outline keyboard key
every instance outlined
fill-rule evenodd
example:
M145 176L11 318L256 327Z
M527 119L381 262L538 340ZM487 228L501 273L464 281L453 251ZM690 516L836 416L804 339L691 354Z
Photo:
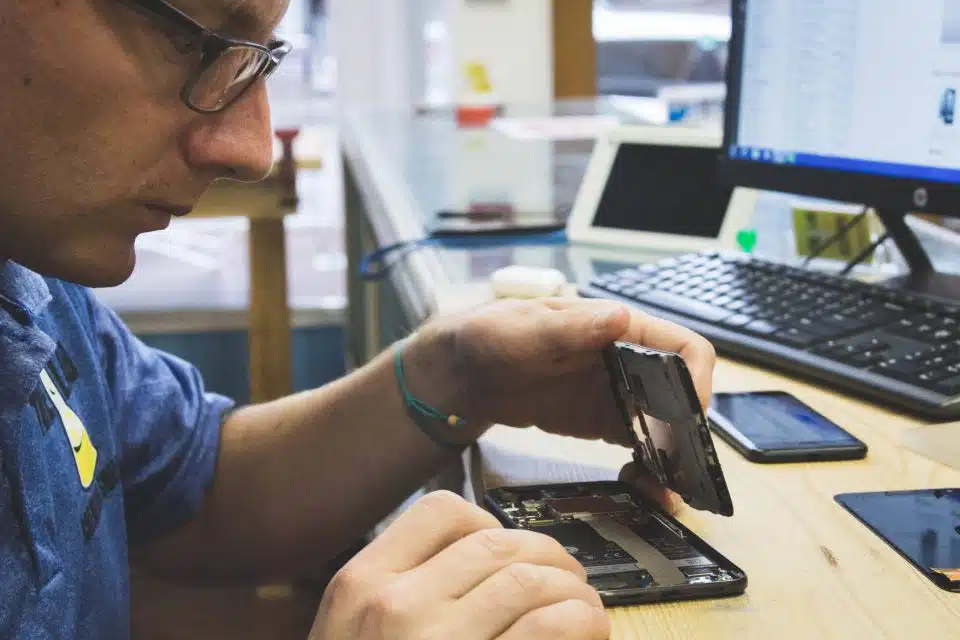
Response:
M937 382L934 386L934 389L939 392L949 396L953 396L960 395L960 375Z
M653 290L638 298L644 302L699 319L715 323L720 322L732 314L727 310L660 290Z
M822 321L840 332L849 333L865 329L870 326L862 322L857 317L852 317L838 313L834 313L821 317Z
M941 380L947 379L951 377L951 373L943 369L938 369L924 372L918 375L917 378L924 386L928 386L932 383L938 382Z
M626 287L619 281L615 281L602 285L602 288L608 291L615 293L619 293Z
M821 340L821 338L811 333L806 332L796 328L791 328L784 331L780 331L773 336L776 340L795 346L803 348Z
M947 366L949 362L946 356L940 355L929 358L922 363L924 367L930 369Z
M911 359L903 358L899 359L893 358L879 363L874 367L874 371L881 373L900 380L910 381L914 379L918 373L924 370L921 362L916 359Z
M903 318L890 327L885 330L887 330L898 335L911 338L915 336L918 323L912 318Z
M754 333L765 335L773 334L781 329L779 327L764 320L756 320L745 326L745 329Z
M621 293L626 297L635 298L640 295L650 290L650 287L642 285L636 285L625 288Z
M826 357L830 357L834 355L846 346L845 343L835 340L830 340L825 343L817 346L811 350L814 354Z
M736 314L729 317L724 320L722 324L732 327L742 327L750 323L755 319L752 317L740 314Z
M863 351L869 351L878 352L885 351L890 349L890 344L877 338L873 338L864 342L857 342L857 347Z
M734 300L724 305L723 306L728 310L736 312L743 309L748 305L742 300Z
M847 360L848 363L854 366L864 368L868 368L878 364L886 360L887 356L886 352L875 352L867 351L855 355Z

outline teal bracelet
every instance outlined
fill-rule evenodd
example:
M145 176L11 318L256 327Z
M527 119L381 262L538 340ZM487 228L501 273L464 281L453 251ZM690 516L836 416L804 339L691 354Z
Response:
M406 383L403 364L403 352L406 340L400 342L396 345L394 362L395 374L402 399L410 417L421 430L436 443L447 448L463 449L466 445L454 442L444 437L435 423L442 423L445 427L460 428L466 426L466 421L460 416L443 412L425 403L414 396L410 391Z

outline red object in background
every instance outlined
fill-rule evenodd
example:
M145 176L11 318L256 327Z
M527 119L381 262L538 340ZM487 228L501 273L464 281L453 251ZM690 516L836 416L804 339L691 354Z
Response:
M458 127L481 127L485 126L495 117L500 113L500 106L493 104L485 105L481 104L475 105L460 105L455 108Z

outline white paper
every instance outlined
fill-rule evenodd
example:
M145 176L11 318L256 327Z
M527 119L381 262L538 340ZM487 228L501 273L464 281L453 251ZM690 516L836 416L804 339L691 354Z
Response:
M619 119L613 116L597 115L589 116L565 116L532 118L497 118L491 121L490 127L514 139L559 140L588 140L596 138L619 125Z

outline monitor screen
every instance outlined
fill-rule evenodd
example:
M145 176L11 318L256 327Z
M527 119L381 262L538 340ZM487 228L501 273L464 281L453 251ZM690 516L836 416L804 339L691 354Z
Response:
M960 116L957 112L957 92L960 88L960 0L734 0L735 44L731 59L725 151L727 158L743 165L789 167L911 182L916 186L928 183L943 185L960 182ZM838 182L823 195L809 179L807 187L796 191L827 196L844 195ZM864 197L866 183L850 184L851 196Z

